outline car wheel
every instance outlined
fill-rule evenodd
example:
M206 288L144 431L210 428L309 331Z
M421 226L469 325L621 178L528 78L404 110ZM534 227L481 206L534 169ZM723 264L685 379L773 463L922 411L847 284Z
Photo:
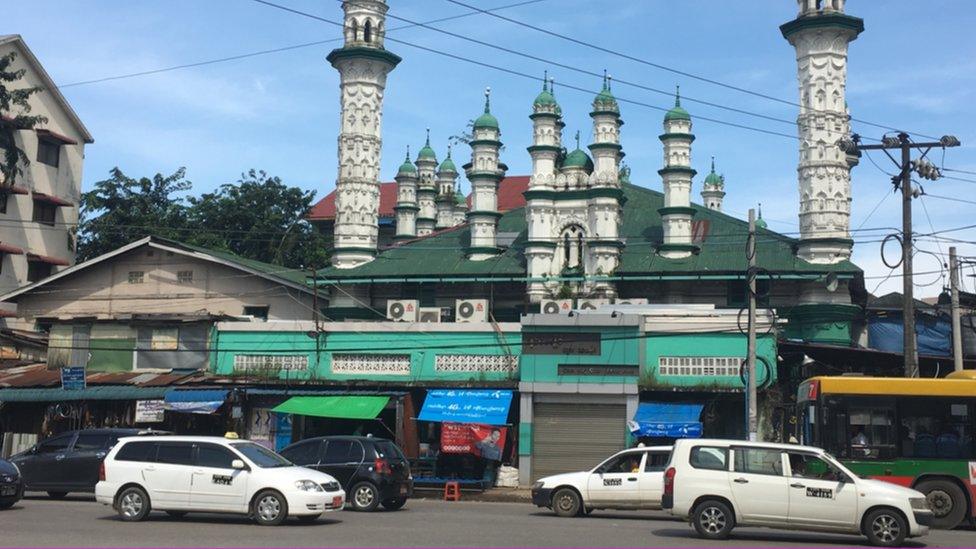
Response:
M929 505L935 516L931 526L940 529L952 529L959 525L965 517L967 509L967 500L962 490L955 484L948 481L934 480L919 483L915 489L925 494Z
M380 503L377 487L373 483L366 481L355 484L350 492L349 502L351 501L353 509L357 511L368 512L374 511Z
M864 519L864 533L872 545L888 547L901 546L907 534L908 525L906 521L899 513L892 509L882 508L870 512Z
M279 492L275 490L265 490L258 493L254 499L252 513L255 520L259 525L268 526L274 526L279 525L284 522L288 515L288 506L285 497Z
M55 499L61 499L65 498L68 493L69 492L57 491L48 491L47 493L50 498Z
M170 517L178 519L186 516L187 512L183 511L165 511L167 515L171 516Z
M557 491L552 498L552 509L556 515L563 517L573 517L579 515L582 511L582 504L579 494L574 490L570 488L564 488Z
M124 521L136 522L144 520L150 512L150 501L148 496L144 490L138 487L130 487L123 490L119 495L117 501L117 508L120 518Z
M299 522L308 524L313 523L320 518L321 514L315 515L306 515L298 516L297 518Z
M383 508L390 511L395 511L401 509L405 504L408 498L400 497L396 497L394 498L390 498L382 502Z
M692 522L699 535L707 539L727 539L735 525L735 518L733 512L726 503L716 500L706 500L695 507L692 513Z

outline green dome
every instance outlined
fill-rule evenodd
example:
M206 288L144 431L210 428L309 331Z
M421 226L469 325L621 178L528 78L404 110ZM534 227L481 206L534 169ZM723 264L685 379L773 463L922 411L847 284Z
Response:
M594 110L605 110L618 111L618 106L616 100L611 91L610 86L610 77L604 74L603 86L601 90L593 100L593 104Z
M581 149L577 148L577 149L569 153L565 158L562 165L563 168L580 167L588 169L593 169L593 163L589 156Z
M467 200L464 194L459 191L455 191L455 204L458 206L467 207Z
M429 127L427 130L427 136L425 144L419 151L417 159L420 160L432 160L436 161L436 154L430 145L429 132Z
M765 229L767 228L767 223L763 220L762 215L761 204L759 205L758 214L758 218L755 222L755 226L758 228Z
M490 88L486 88L485 95L486 99L485 104L484 113L475 120L473 125L473 129L493 129L498 130L499 128L498 120L490 113Z
M438 168L438 172L449 172L458 173L456 167L451 158L451 152L449 147L447 156Z
M404 163L400 166L398 170L398 174L414 174L417 172L416 167L410 159L409 150L408 146Z
M550 82L546 71L543 81L543 89L535 99L532 105L536 107L552 106L558 109L559 107L550 87Z
M724 186L724 177L715 172L714 157L712 159L711 170L704 180L704 184L707 185L722 187Z
M665 121L680 120L691 120L690 114L686 110L681 107L680 98L680 90L676 88L675 102L675 106L665 114Z

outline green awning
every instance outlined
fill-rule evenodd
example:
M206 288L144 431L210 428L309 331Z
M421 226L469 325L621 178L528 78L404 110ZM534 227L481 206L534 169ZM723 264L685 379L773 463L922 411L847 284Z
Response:
M85 400L123 400L156 399L162 398L169 387L110 386L89 386L84 389L74 390L67 390L60 388L6 388L0 389L0 402L49 402Z
M390 396L295 396L271 410L275 412L322 417L352 419L375 419L388 403Z

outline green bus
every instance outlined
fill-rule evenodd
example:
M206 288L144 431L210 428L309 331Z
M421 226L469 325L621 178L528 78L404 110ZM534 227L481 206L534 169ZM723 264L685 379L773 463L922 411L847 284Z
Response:
M800 385L797 397L797 437L800 443L824 448L860 476L882 480L913 488L925 493L937 517L933 527L954 528L965 520L976 522L976 441L976 371L963 371L938 379L860 377L856 376L825 376L808 379Z

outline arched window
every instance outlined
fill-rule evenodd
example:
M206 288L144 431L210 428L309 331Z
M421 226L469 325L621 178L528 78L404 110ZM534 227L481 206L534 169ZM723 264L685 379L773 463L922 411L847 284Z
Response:
M351 29L351 42L354 42L358 40L358 22L354 19L352 20Z
M371 23L368 19L364 24L363 39L366 42L372 42L372 32Z
M574 224L564 228L562 232L562 240L564 264L562 268L569 269L577 269L583 267L584 255L584 246L585 236L582 227Z

